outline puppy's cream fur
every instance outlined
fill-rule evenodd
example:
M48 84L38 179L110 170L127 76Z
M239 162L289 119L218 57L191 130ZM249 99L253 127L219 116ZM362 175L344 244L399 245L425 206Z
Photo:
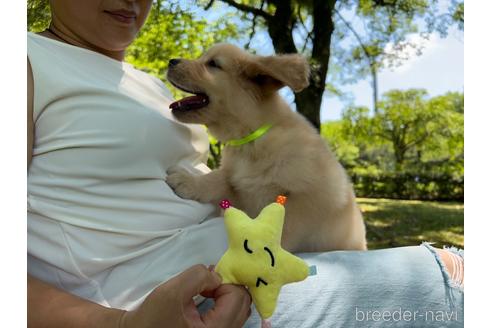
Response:
M288 86L295 91L300 91L308 85L309 68L305 59L298 55L287 55L263 57L249 54L231 45L222 44L215 46L196 61L182 60L168 69L168 80L182 90L209 95L210 103L204 108L186 111L172 111L176 118L182 122L205 124L216 138L223 142L244 137L265 123L274 125L269 132L253 142L240 146L227 146L223 149L221 167L206 175L196 176L178 168L172 168L168 173L167 182L181 197L217 204L222 198L230 199L235 207L242 209L251 217L256 217L264 206L274 201L278 194L288 195L282 242L284 248L291 251L321 251L343 249L366 250L365 229L361 213L357 205L351 184L343 168L312 126L300 115L292 111L276 91L283 86Z

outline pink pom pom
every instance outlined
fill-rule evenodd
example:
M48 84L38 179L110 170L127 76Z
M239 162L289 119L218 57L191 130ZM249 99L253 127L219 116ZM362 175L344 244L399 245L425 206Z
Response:
M226 199L223 200L219 203L221 204L219 204L222 209L226 209L230 207L231 205L230 201Z

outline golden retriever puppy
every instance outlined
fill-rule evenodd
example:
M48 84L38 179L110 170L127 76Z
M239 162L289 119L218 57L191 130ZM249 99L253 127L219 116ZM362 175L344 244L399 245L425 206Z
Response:
M167 78L175 87L195 95L180 100L170 105L173 114L180 122L205 124L212 135L226 145L223 151L220 168L204 175L195 175L179 167L170 168L166 180L179 196L201 202L210 202L216 204L223 199L230 199L234 207L241 209L252 217L256 217L264 206L275 201L277 195L287 195L285 224L283 229L282 246L289 251L366 250L365 228L360 210L357 205L351 184L343 168L314 128L300 115L293 111L277 92L280 88L287 86L297 92L308 86L309 67L305 59L297 54L264 57L249 54L234 46L226 44L218 44L196 60L174 59L170 61ZM226 144L230 141L244 138L265 124L272 126L264 135L250 142L237 146Z

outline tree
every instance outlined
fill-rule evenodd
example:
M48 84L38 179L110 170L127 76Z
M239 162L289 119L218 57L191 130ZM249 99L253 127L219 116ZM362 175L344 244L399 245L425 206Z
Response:
M323 124L321 132L351 176L358 196L393 198L400 197L411 199L432 199L463 200L464 159L464 135L463 94L458 92L450 92L429 99L426 90L405 90L394 90L385 94L379 104L380 110L378 114L373 115L367 107L347 107L342 120Z
M27 27L29 31L35 32L39 32L43 30L48 27L51 18L48 0L27 0Z
M386 45L390 42L395 43L395 50L407 43L405 36L409 33L418 31L417 17L428 22L426 31L439 28L445 29L452 22L448 20L439 25L435 24L438 5L437 0L287 0L198 0L197 2L210 11L216 3L224 3L241 13L244 20L249 22L251 27L250 39L260 30L267 30L276 53L302 53L309 58L312 72L309 87L295 95L296 110L306 117L316 128L320 128L320 109L322 97L327 87L332 88L333 83L326 83L330 58L333 53L344 53L343 58L352 60L352 67L362 61L364 56L369 59L365 65L359 65L359 69L349 68L358 78L364 75L368 66L373 78L382 66L383 58L390 58L383 56ZM348 28L355 35L360 35L340 13L354 11L371 32L364 41L360 36L358 43L349 42L349 48L343 48L339 42L332 43L335 38L344 38ZM373 83L375 97L377 101L377 81L375 77ZM345 62L340 61L338 67L344 72Z
M345 130L349 136L352 135L369 143L381 145L388 143L392 148L394 160L394 171L403 171L410 156L413 158L413 163L437 159L444 161L458 158L462 156L463 126L463 115L457 107L457 100L461 95L457 93L450 93L430 99L426 91L419 89L411 89L406 91L393 90L384 94L382 100L379 104L380 110L376 115L370 117L368 108L360 107L350 107L344 113Z
M225 41L237 37L239 30L230 20L230 16L223 16L211 23L204 19L199 19L193 14L184 10L180 5L168 2L156 1L145 24L136 39L127 50L125 60L165 81L165 73L170 59L183 57L190 58L197 58L208 48L216 43ZM175 95L182 94L177 90L170 88Z
M336 153L338 159L342 164L345 168L349 169L354 167L358 165L358 161L360 157L360 152L359 143L353 142L352 138L348 138L344 130L345 126L343 121L333 121L322 124L320 133L321 135L330 147L332 151Z
M337 45L332 52L334 59L329 69L340 71L339 83L351 83L370 74L373 94L373 110L376 114L378 110L378 73L382 68L399 66L407 59L409 53L420 55L424 44L407 37L411 34L419 32L420 39L428 39L431 32L436 31L443 37L447 35L450 26L457 24L459 29L463 30L464 26L463 14L464 10L463 3L456 0L452 0L445 9L438 11L437 1L424 1L418 0L404 1L367 1L359 1L359 6L354 9L354 2L348 1L340 1L335 11L336 24L337 28L334 34L333 43ZM427 24L420 24L418 19L424 20ZM350 21L343 16L353 16ZM374 6L375 2L380 4Z
M463 177L464 173L464 100L463 93L453 92L448 92L446 94L432 98L428 101L427 106L432 110L441 111L440 123L442 129L426 142L421 145L417 151L417 156L414 157L414 163L420 166L419 170L434 173L446 173L457 178Z

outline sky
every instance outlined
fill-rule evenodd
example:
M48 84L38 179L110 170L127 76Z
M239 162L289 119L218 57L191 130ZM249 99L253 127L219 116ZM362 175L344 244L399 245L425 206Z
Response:
M430 96L440 95L450 91L464 91L464 41L463 32L451 28L447 37L441 38L436 34L432 34L429 40L418 40L425 46L421 55L412 54L404 64L393 70L385 69L378 74L379 96L388 90L395 89L423 88L428 90ZM343 91L352 93L355 105L366 106L372 109L372 93L371 80L367 79L354 84L342 87ZM342 108L346 105L336 98L324 96L321 108L321 121L341 119ZM414 34L411 38L418 39Z

